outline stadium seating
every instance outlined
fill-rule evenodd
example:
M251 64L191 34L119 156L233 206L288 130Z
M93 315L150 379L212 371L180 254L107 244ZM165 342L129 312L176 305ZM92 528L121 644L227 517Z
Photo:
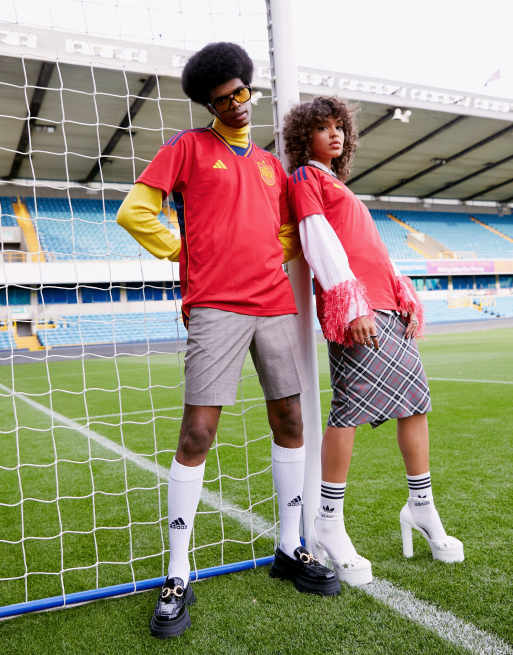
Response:
M41 344L51 346L110 343L134 343L150 341L161 341L186 339L187 334L180 315L176 312L157 312L153 313L138 313L83 315L75 315L63 317L55 328L37 330L37 335Z
M4 227L18 226L17 220L12 207L12 202L15 198L0 197L0 225Z
M0 333L0 350L6 350L16 348L11 331L3 330Z
M371 214L375 222L381 237L387 247L390 257L394 260L417 259L423 259L423 257L407 245L407 230L389 218L387 214L391 212L384 210L376 210L372 209Z
M469 321L493 319L497 317L487 312L481 311L475 307L449 307L446 300L423 300L423 303L426 323L435 323L461 321Z
M472 221L467 214L443 212L429 212L394 210L392 214L419 231L425 233L438 241L452 251L461 252L473 252L479 258L506 258L513 257L513 244Z
M81 260L94 259L123 259L140 257L151 258L154 257L139 246L129 233L116 223L116 215L121 202L117 200L72 199L38 198L37 205L32 198L26 198L25 203L33 219L43 251L49 254L49 260L64 260L72 258ZM163 214L159 217L165 225L167 220Z
M472 214L475 218L506 235L513 239L513 216L508 216L498 217L497 215L483 214ZM510 245L513 247L513 244Z
M122 259L139 257L148 258L153 257L139 246L131 236L116 223L116 215L120 205L119 200L47 198L38 198L37 203L31 196L23 199L33 219L43 251L49 254L48 260L84 259ZM421 255L407 245L407 230L389 218L387 214L391 213L415 229L431 236L452 251L475 253L477 257L490 258L513 258L513 244L472 221L468 214L444 212L428 212L404 210L384 210L372 209L371 213L381 236L393 260L422 259ZM513 238L513 216L502 217L486 214L471 214L482 222ZM16 198L0 197L1 226L18 225L11 206ZM161 213L160 220L167 226L167 218Z
M495 304L493 308L496 313L501 317L513 317L513 296L502 296L495 299Z

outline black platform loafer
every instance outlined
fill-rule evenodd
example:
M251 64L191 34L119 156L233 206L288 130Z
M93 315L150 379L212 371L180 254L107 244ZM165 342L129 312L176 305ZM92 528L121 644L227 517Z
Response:
M167 579L161 589L153 615L150 622L150 631L153 636L160 638L165 638L179 636L191 625L191 621L187 607L196 601L190 582L186 588L182 579L177 577Z
M270 571L270 577L291 580L299 591L321 595L336 595L340 593L340 584L334 571L324 566L311 554L303 547L301 546L294 550L294 558L291 558L278 548L276 549L274 561Z

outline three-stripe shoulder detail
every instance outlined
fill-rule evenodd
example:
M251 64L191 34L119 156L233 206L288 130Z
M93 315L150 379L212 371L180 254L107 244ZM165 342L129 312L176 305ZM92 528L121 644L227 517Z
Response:
M292 179L294 183L295 184L303 180L305 181L309 178L308 177L305 165L299 168L292 174Z
M208 128L194 128L185 130L179 132L170 138L164 145L169 146L167 145L174 146L185 134L194 132L195 133L199 133L208 131Z

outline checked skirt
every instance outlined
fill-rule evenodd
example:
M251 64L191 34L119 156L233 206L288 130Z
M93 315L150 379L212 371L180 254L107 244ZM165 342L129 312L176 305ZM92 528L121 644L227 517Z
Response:
M379 342L379 350L357 344L349 348L334 342L328 342L331 382L333 393L328 425L335 427L349 427L369 423L375 428L390 418L402 418L417 414L422 414L431 410L430 393L426 377L415 340L404 338L405 322L398 314L375 311L375 320Z

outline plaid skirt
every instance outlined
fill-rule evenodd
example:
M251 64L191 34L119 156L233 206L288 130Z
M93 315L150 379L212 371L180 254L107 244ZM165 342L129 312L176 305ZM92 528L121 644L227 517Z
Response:
M404 339L406 323L399 314L375 311L375 320L379 342L379 350L357 344L349 348L334 342L328 342L331 382L333 393L328 425L335 427L350 427L369 423L375 428L390 418L402 418L417 414L423 414L431 410L431 404L429 388L415 339Z

